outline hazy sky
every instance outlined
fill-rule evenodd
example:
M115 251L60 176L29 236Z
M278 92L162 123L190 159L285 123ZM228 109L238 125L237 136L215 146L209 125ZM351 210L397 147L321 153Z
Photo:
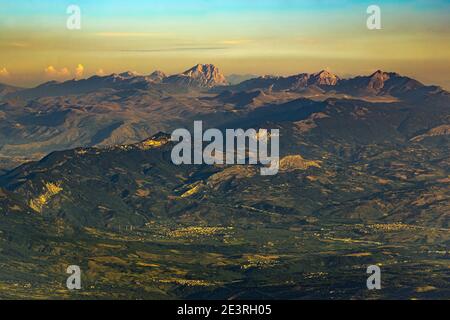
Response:
M158 69L170 74L180 72L197 63L214 63L226 74L291 74L328 69L344 77L357 74L368 74L378 69L393 71L416 78L427 84L439 84L450 90L450 0L383 1L293 0L136 0L70 0L1 0L0 5L0 82L28 86L52 79L62 80L130 70L146 74ZM368 30L366 26L367 8L372 3L381 7L382 30ZM66 29L67 8L71 3L81 7L81 30Z

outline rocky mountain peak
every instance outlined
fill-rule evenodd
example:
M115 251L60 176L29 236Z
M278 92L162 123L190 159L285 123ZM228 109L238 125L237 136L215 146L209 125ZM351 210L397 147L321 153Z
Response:
M205 87L211 87L221 85L226 85L227 83L225 76L221 73L217 67L212 64L197 64L197 65L186 71L182 73L182 75L190 78L200 86Z
M381 70L378 70L368 77L370 78L368 86L369 89L378 90L382 89L384 86L385 82L391 78L391 76L396 75L392 73L388 73Z
M130 78L138 76L137 72L127 71L120 73L119 76L125 78Z
M167 77L165 73L159 70L157 70L155 71L149 75L150 80L157 82L161 82Z
M164 77L162 78L166 77L166 75L163 71L157 70L150 74L150 77Z
M337 84L340 79L338 76L326 70L322 70L321 72L315 73L310 76L309 84L320 85L324 85L333 86Z

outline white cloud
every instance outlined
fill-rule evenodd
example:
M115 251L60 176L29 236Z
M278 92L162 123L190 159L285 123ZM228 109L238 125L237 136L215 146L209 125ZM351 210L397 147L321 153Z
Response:
M76 68L72 71L67 67L63 67L59 69L56 68L52 65L50 65L44 69L45 76L49 77L50 78L62 79L66 79L74 75L74 77L78 79L83 77L85 69L83 65L82 64L78 64Z
M4 67L0 69L0 77L9 77L10 75L9 71Z
M84 66L82 64L78 64L78 65L75 70L75 74L76 78L82 78L84 73Z
M100 32L102 33L98 33L94 34L97 36L104 37L127 37L125 38L134 37L165 37L172 34L168 33L160 32Z
M45 74L50 77L58 77L62 78L70 76L71 73L67 67L64 67L59 70L58 70L53 66L51 65L44 69Z
M231 39L227 40L224 40L219 42L220 44L229 45L238 45L247 43L251 42L251 40L245 39Z

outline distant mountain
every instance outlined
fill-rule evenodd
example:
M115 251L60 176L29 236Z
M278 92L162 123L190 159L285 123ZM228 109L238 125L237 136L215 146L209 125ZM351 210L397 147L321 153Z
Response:
M200 89L211 88L217 86L223 86L228 84L224 76L220 72L218 68L213 65L200 65L200 64L180 74L173 75L168 77L163 71L155 71L148 76L129 71L105 76L100 76L96 75L86 79L77 80L75 79L63 82L53 81L49 81L34 88L21 90L19 88L5 87L4 92L0 97L3 95L5 99L11 99L18 98L28 100L43 97L74 95L85 94L99 91L103 89L126 90L146 90L153 88L170 91L179 88L196 88ZM3 92L0 86L0 93Z
M227 75L226 78L230 85L235 85L247 80L259 77L257 75L249 74L230 74L232 75Z
M315 91L322 91L322 93L333 92L356 97L384 96L388 96L405 99L413 99L422 98L430 94L448 94L442 88L435 86L426 86L416 80L391 72L384 72L379 70L368 76L360 76L348 79L342 79L336 75L328 71L323 70L319 72L311 74L303 73L287 77L271 76L265 76L247 80L236 85L227 87L227 90L238 91L245 91L259 89L268 89L278 91L304 91L311 88Z
M141 75L129 71L118 74L113 74L105 76L93 76L87 79L75 80L75 79L63 82L51 81L30 89L23 89L0 84L0 96L5 100L19 98L25 100L55 96L77 95L97 92L104 89L123 90L156 90L168 92L183 92L187 90L209 90L213 92L219 92L225 90L236 92L257 90L285 92L294 92L317 96L331 93L345 95L353 97L392 97L396 98L414 100L437 94L449 94L439 86L426 86L416 80L391 72L384 72L379 70L368 76L359 76L348 79L342 79L338 76L326 70L311 74L303 73L285 77L279 76L266 76L258 77L239 82L238 77L232 77L231 83L240 82L236 84L230 84L217 67L211 64L199 64L182 73L168 76L161 71L156 71L148 75Z
M254 79L250 79L239 84L226 89L236 91L245 91L259 89L267 89L279 91L295 90L296 89L307 86L307 82L309 78L308 74L301 74L287 77L273 76L268 75L260 77Z
M113 89L117 90L130 89L146 89L155 82L151 77L143 76L129 71L118 74L113 74L105 76L100 76L96 75L87 79L75 80L75 79L63 82L53 81L45 83L33 88L15 92L5 97L6 98L10 98L33 99L42 97L74 95L95 92L104 89Z
M224 86L228 84L228 83L225 77L219 70L217 67L211 64L198 64L192 68L180 74L174 75L167 77L164 81L165 83L174 84L181 86L197 87L204 88L211 88L217 86Z
M390 95L400 97L408 93L425 87L423 84L416 80L391 72L384 72L379 70L368 76L360 76L350 79L343 80L339 82L338 89L343 92L350 93L357 95Z
M325 86L333 86L337 85L340 80L340 78L336 75L328 71L324 70L321 71L310 75L308 79L308 85Z
M148 78L156 83L161 83L167 76L164 72L157 70L156 70L148 76Z
M21 90L23 90L23 88L12 86L0 83L0 99L5 96Z
M232 119L245 118L246 114L260 108L275 106L285 106L277 110L287 111L289 103L302 98L323 101L330 99L350 99L374 102L406 102L410 105L442 108L449 105L450 97L447 92L436 86L426 86L413 79L396 74L378 71L368 76L361 76L349 79L343 79L326 70L311 74L303 73L287 77L265 76L247 80L237 85L227 85L224 77L215 65L198 65L181 74L167 76L160 70L147 75L141 75L131 71L103 76L94 76L86 79L61 82L51 81L31 89L6 88L10 93L5 96L0 104L0 168L11 168L28 160L38 159L52 151L68 149L81 146L108 146L139 141L158 131L166 131L177 127L191 125L194 120L205 119L210 126L226 123ZM405 121L403 128L410 126L414 131L422 122L412 118ZM428 119L434 115L429 112L420 116ZM426 132L414 132L417 137ZM421 130L431 130L425 125ZM267 117L280 118L275 114ZM435 126L447 124L442 121Z
M324 70L313 74L303 73L287 77L273 76L265 76L247 80L230 89L244 90L263 89L271 89L277 91L293 91L303 89L312 86L325 87L337 85L340 80L340 78L330 72Z

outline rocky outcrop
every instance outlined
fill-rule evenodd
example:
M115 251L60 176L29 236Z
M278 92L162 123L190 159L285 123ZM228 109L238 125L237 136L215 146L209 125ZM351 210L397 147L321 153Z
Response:
M211 64L199 64L181 74L173 75L167 78L164 82L172 84L176 84L181 86L185 86L205 88L211 88L217 86L222 86L228 84L225 77L219 70L217 67Z

